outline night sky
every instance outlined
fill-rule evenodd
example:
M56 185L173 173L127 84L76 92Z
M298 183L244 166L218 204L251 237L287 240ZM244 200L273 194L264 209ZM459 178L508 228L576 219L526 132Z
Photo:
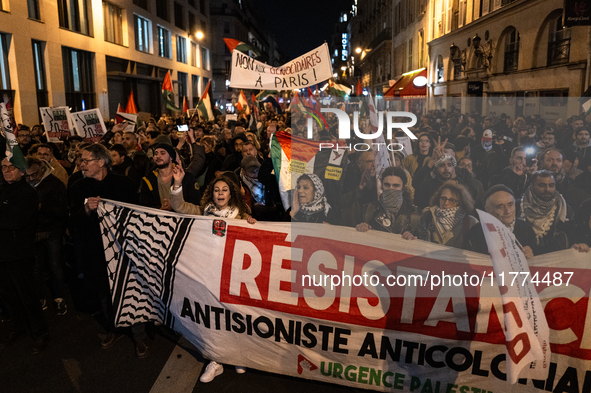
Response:
M328 42L341 12L349 9L350 0L298 0L292 1L278 0L274 1L264 0L251 0L256 12L263 19L262 21L269 31L275 36L280 52L285 55L287 62L321 45L324 41Z

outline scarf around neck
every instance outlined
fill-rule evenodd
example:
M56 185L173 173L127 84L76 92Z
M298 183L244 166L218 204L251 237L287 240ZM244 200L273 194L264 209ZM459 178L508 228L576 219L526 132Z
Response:
M218 209L214 203L209 203L204 209L203 216L214 216L224 218L235 218L238 216L239 212L237 207L228 206L223 209Z
M460 206L448 209L442 209L438 207L435 210L436 226L438 230L441 234L452 229L463 220L466 214Z
M548 201L543 201L534 194L530 186L525 192L521 202L521 213L520 217L531 224L534 231L539 239L546 235L551 227L557 219L561 221L566 221L566 216L567 210L566 203L562 195L556 192L552 200Z

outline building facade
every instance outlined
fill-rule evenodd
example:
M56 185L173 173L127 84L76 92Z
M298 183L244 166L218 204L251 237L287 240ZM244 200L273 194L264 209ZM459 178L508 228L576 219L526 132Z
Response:
M256 16L256 11L248 0L211 0L212 47L213 81L213 103L221 110L230 110L237 101L239 92L229 87L231 68L231 53L222 38L232 38L246 43L255 48L258 53L256 60L275 66L282 65L285 61L280 53L274 38L262 25L261 18ZM254 57L254 53L249 54Z
M563 0L434 0L431 9L431 35L429 44L429 95L436 98L434 106L444 107L452 104L461 105L462 112L506 113L509 117L539 115L549 119L566 118L573 113L566 103L567 97L579 97L586 90L585 81L588 28L584 27L564 28L562 24ZM478 98L464 100L458 98ZM578 105L573 109L578 112Z
M355 10L351 28L351 37L354 54L355 76L361 80L362 86L374 96L380 96L389 88L392 77L392 54L393 0L366 0L362 1L356 0L354 5Z
M114 118L118 103L125 106L132 90L139 111L158 115L165 111L160 98L162 82L167 71L171 72L176 102L180 106L185 96L191 108L211 77L209 5L206 0L86 0L68 1L46 0L2 0L0 15L0 92L2 99L13 98L16 122L30 125L39 123L39 107L65 105L76 111L98 107L105 119Z

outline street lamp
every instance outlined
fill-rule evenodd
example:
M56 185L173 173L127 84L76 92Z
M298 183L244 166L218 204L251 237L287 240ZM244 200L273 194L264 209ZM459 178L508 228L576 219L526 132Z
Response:
M199 31L197 31L196 34L195 33L197 39L200 40L204 37L204 36L203 32Z
M355 51L355 52L359 54L360 52L361 54L362 50L360 47L357 47Z

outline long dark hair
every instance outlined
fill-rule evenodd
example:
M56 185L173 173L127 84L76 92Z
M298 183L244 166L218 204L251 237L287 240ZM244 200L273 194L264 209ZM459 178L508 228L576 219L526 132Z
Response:
M209 203L214 203L213 198L213 191L217 183L221 181L225 182L229 186L230 194L229 206L233 206L238 208L241 215L246 214L251 214L251 209L246 203L242 195L240 187L235 179L233 179L231 173L223 173L221 176L212 180L207 187L202 198L200 205L202 212Z

